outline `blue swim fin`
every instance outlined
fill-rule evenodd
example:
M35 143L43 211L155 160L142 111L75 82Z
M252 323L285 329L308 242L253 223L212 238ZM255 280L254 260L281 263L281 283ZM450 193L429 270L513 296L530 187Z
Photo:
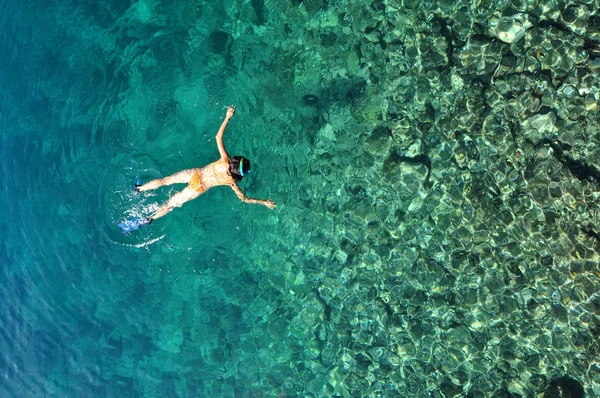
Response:
M152 220L149 218L135 218L133 219L124 221L124 222L118 224L119 228L120 227L123 234L128 234L135 230L139 229L141 227L148 225Z

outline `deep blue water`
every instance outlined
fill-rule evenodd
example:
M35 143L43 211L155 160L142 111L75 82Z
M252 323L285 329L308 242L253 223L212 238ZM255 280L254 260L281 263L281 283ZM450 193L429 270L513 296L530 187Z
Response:
M245 96L222 55L209 52L205 45L208 33L228 19L221 4L111 1L97 2L3 1L0 5L0 125L2 177L0 229L1 286L0 291L0 396L213 396L219 394L223 371L215 369L212 356L219 356L227 342L239 340L237 327L230 337L217 324L225 316L234 325L241 320L240 305L255 296L259 272L244 260L244 252L252 249L257 228L251 219L274 217L266 208L244 208L232 193L216 189L137 234L122 236L116 223L136 215L147 215L178 188L173 186L139 198L131 194L134 176L147 180L211 162L218 153L213 139L225 113L225 105L236 104L239 109L225 137L230 151L242 150L257 163L255 174L260 176L260 148L250 148L257 137L247 129L252 120L249 107L239 100ZM250 196L267 195L268 182L243 183ZM192 50L192 25L198 42ZM212 61L219 70L206 69ZM217 392L210 392L215 379Z

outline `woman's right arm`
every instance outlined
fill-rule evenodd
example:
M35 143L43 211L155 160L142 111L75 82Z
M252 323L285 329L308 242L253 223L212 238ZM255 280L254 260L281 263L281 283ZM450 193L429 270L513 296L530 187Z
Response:
M238 186L234 182L231 186L233 190L236 194L240 200L241 200L245 203L254 204L261 204L271 209L275 209L276 205L271 199L265 200L263 200L247 198Z

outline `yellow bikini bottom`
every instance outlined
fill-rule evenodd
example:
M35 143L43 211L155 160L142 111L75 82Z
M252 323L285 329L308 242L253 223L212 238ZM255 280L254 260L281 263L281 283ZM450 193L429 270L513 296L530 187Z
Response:
M206 191L206 189L199 174L197 168L193 175L188 184L188 186L198 192L202 192Z

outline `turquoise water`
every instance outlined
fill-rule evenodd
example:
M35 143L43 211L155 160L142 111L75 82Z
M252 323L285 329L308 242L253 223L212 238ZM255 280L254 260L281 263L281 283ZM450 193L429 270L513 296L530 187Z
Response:
M0 397L519 397L600 396L600 295L599 125L600 19L597 0L548 5L543 2L327 2L323 0L260 2L136 1L64 2L0 1L0 183ZM253 174L239 184L249 197L274 199L278 209L242 204L228 188L217 188L131 235L122 235L116 225L127 218L147 216L181 187L176 185L138 196L131 191L135 176L147 181L211 162L219 156L214 137L230 103L238 108L224 136L227 149L252 160Z

